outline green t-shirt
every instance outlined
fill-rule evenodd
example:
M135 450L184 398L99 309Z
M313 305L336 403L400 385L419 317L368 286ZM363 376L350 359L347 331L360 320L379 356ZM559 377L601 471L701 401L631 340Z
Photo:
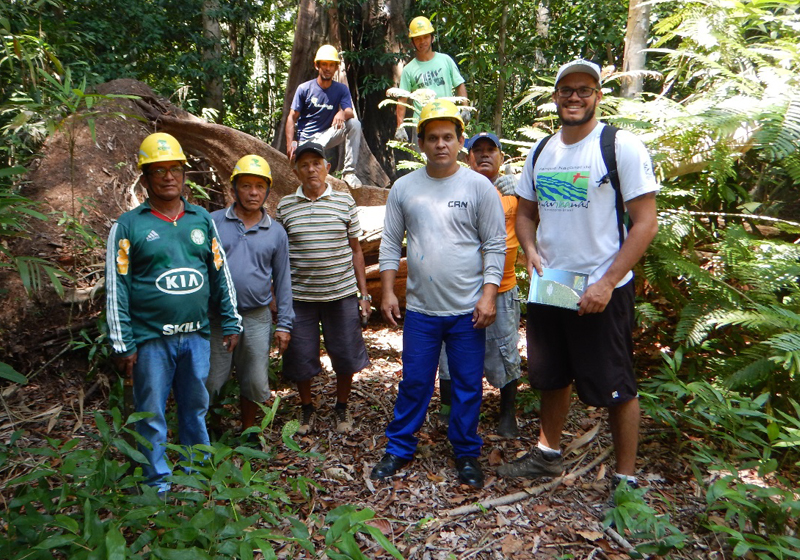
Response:
M453 96L456 88L465 82L455 62L447 55L436 52L430 61L421 62L414 57L404 68L401 75L400 88L410 92L425 88L435 92L437 98ZM421 110L421 105L415 102L416 118Z

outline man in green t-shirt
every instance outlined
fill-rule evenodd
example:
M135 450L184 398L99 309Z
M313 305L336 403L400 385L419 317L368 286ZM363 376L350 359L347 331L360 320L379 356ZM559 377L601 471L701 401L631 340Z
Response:
M415 50L415 57L404 68L401 75L400 88L410 93L423 88L435 91L437 98L457 96L467 98L465 82L452 58L444 54L435 52L432 47L434 29L430 21L425 16L420 16L413 19L409 27L409 35ZM396 107L397 128L395 138L400 141L409 141L408 131L402 126L405 118L408 98L399 98L399 102ZM418 114L421 109L421 105L415 102L415 107Z

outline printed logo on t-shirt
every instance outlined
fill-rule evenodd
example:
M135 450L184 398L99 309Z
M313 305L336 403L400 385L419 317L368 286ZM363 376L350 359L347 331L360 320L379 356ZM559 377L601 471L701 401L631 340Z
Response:
M467 201L464 201L452 200L447 203L448 208L462 208L466 209L467 207Z
M311 105L317 108L322 109L332 110L334 109L333 105L326 104L322 102L321 103L317 97L312 97L311 100Z
M152 230L151 230L149 234L146 237L146 241L151 242L149 241L154 241L160 239L159 235L156 231Z
M423 72L415 76L415 80L418 85L427 87L435 85L436 86L444 86L445 82L444 77L441 75L444 69L440 67L439 69Z
M158 290L171 295L187 295L198 291L203 287L205 279L203 275L198 270L190 268L176 268L163 273L156 279L155 283Z
M576 208L588 208L587 192L589 183L589 169L586 170L552 171L541 172L537 176L535 182L536 192L540 208L547 209L566 210Z
M205 233L200 229L193 229L190 235L191 240L197 245L202 245L205 241Z

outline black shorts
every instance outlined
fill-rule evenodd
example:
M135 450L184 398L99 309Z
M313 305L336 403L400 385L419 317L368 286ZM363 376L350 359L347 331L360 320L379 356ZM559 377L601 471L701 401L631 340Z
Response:
M638 396L632 361L633 350L632 331L634 320L634 282L632 281L614 290L606 308L602 313L579 315L575 311L553 306L529 303L527 315L527 336L529 377L531 386L540 390L556 390L565 388L574 382L580 399L591 406L606 407L622 404Z
M282 374L288 381L297 382L311 379L323 371L320 360L320 322L327 352L330 358L333 370L338 375L351 375L368 366L369 360L363 340L359 302L356 296L351 296L342 299L328 302L313 302L294 300L293 305L295 316L289 344L283 356L283 367Z

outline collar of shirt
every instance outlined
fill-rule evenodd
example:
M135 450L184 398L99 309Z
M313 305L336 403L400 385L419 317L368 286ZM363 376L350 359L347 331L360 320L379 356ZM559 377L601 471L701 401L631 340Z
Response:
M262 214L262 218L257 224L258 227L268 229L271 225L272 221L267 212L263 210ZM234 203L226 209L225 218L230 220L239 221L243 221L236 214L234 210Z
M302 185L300 185L297 190L295 194L299 197L310 201L311 199L304 194ZM325 190L318 198L318 199L326 197L331 195L332 191L332 187L328 184Z
M184 212L196 214L197 213L198 207L188 202L185 198L180 197L184 204ZM152 211L152 207L148 198L143 201L140 205L135 208L135 210L138 210L140 214L146 211Z

